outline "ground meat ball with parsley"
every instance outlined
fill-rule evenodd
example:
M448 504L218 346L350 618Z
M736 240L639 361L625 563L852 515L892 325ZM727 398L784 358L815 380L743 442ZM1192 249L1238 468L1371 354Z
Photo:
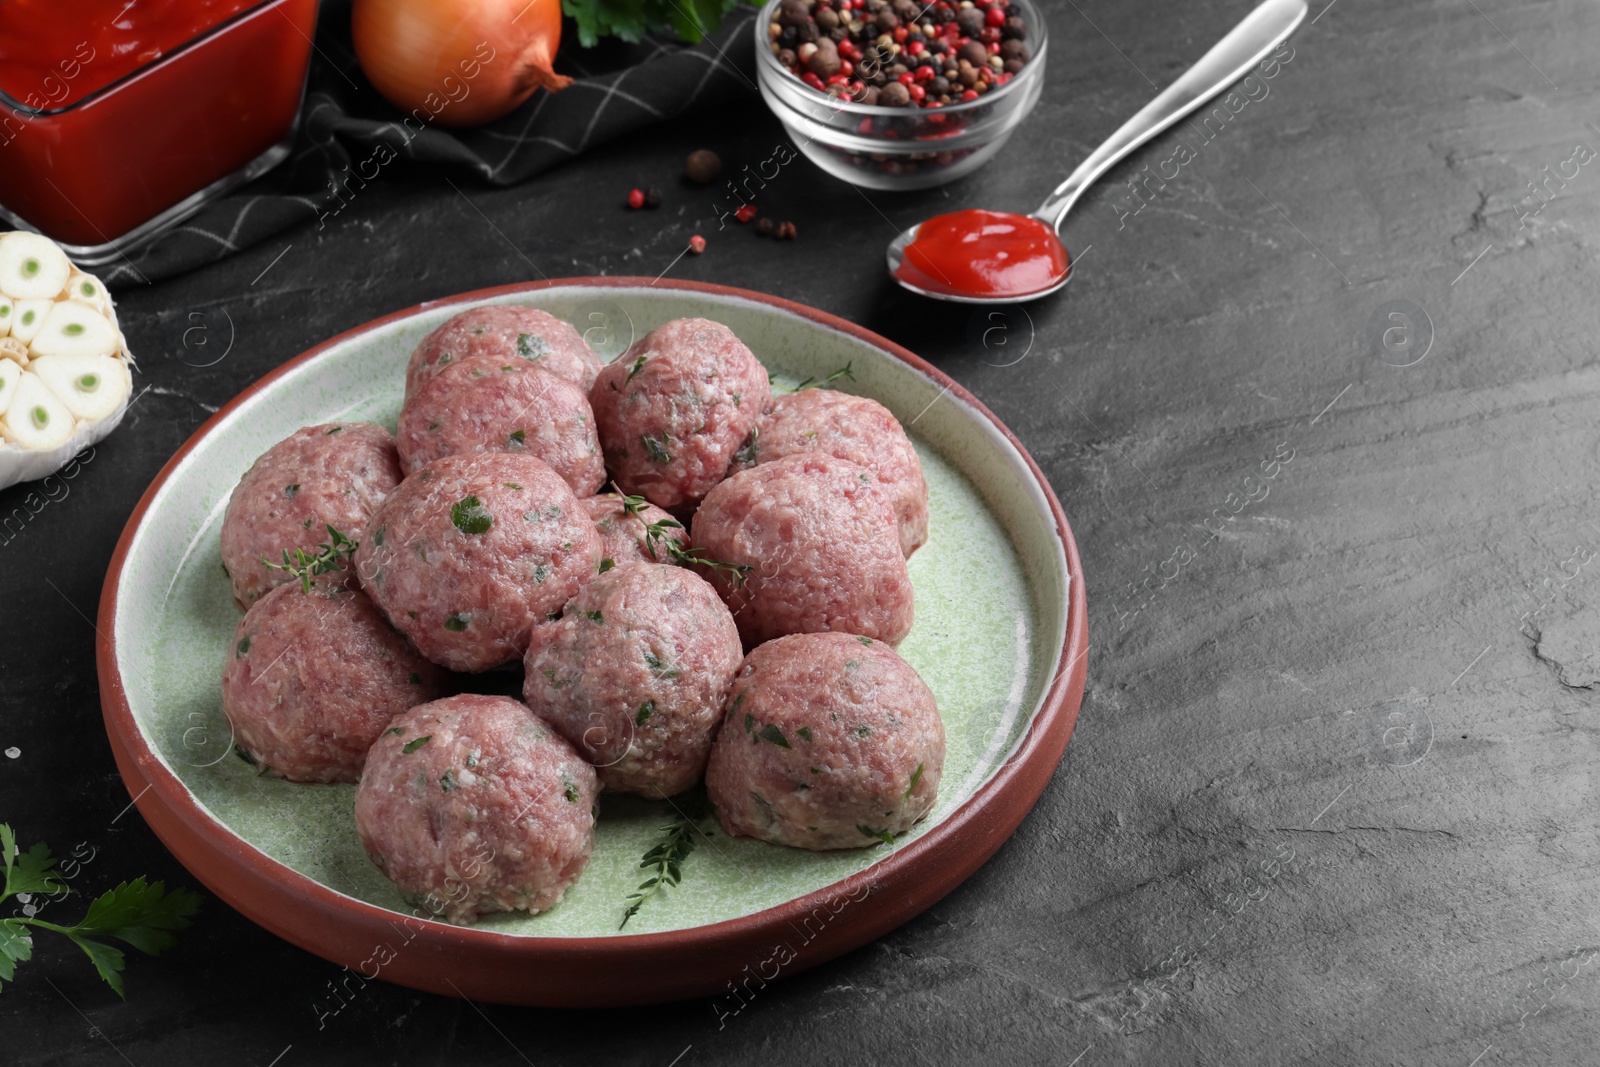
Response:
M655 328L603 369L589 393L608 467L622 491L641 495L667 510L690 507L723 478L735 451L742 445L771 396L765 369L727 326L705 319L678 319Z
M369 748L393 717L443 694L444 672L420 656L386 620L346 572L315 577L308 593L298 581L275 588L254 603L237 626L222 678L222 707L237 745L263 772L297 782L357 782Z
M456 671L481 671L518 658L526 648L530 629L560 608L598 570L601 542L592 522L564 480L540 459L517 453L478 453L445 457L410 475L374 514L354 560L367 593L425 657Z
M881 488L868 469L823 453L807 453L765 463L735 475L713 489L693 517L691 541L709 559L750 568L739 583L718 574L711 578L731 608L747 648L786 634L826 631L854 632L897 645L910 630L913 617L913 589L901 549L896 518Z
M928 492L918 454L897 419L876 400L829 389L811 388L776 398L758 423L755 432L734 457L737 470L800 453L821 452L861 465L872 472L889 497L897 517L902 551L907 558L928 539Z
M485 305L456 315L429 334L411 355L406 378L406 397L412 396L430 377L453 362L476 357L490 357L503 363L515 359L529 362L588 391L604 362L571 324L535 308L507 305Z
M856 634L822 633L789 636L761 645L742 662L730 690L726 713L707 770L705 786L727 833L812 850L865 847L903 833L928 814L934 804L945 754L944 728L932 693L914 669L887 645Z
M319 544L331 540L326 528L330 524L350 539L360 540L373 509L400 483L402 475L393 437L381 427L368 423L331 423L302 428L261 455L235 487L225 513L220 537L222 562L231 579L235 600L246 607L274 586L293 579L286 571L271 569L261 559L281 564L283 551L301 549L311 556Z
M743 656L738 631L727 608L706 580L679 566L628 561L589 582L568 604L561 619L534 629L525 659L524 697L529 706L571 742L597 769L605 789L660 798L679 793L701 781L728 686Z
M605 466L587 396L578 386L527 362L478 357L451 364L438 372L406 400L398 421L396 441L404 470L411 473L442 456L476 452L527 452L550 465L580 497L593 494L605 483Z
M666 511L647 503L638 508L636 513L628 510L622 498L616 494L608 493L583 499L582 503L594 522L602 542L602 556L611 560L615 565L630 561L673 562L673 556L663 542L670 540L686 548L688 544L688 531ZM653 554L648 546L651 525L658 531Z
M410 902L452 923L470 924L480 915L506 911L543 912L556 905L584 870L593 851L598 790L595 772L564 739L547 728L524 706L511 698L468 694L417 706L393 721L373 746L355 796L355 822L367 854Z

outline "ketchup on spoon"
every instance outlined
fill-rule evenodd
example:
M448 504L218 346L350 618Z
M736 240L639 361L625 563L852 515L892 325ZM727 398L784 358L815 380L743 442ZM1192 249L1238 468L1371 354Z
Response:
M958 295L978 295L1002 299L1020 298L1052 288L1069 271L1068 253L1049 225L1033 217L978 209L967 209L934 217L922 223L913 241L907 247L895 275L922 289Z

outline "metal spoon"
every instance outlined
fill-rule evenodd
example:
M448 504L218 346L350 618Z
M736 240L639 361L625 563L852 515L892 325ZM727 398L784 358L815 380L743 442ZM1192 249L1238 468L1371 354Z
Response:
M1265 0L1187 71L1103 142L1031 215L1059 233L1062 222L1084 191L1115 164L1237 81L1295 30L1308 12L1305 0ZM1018 296L962 295L926 290L898 276L904 250L916 238L921 222L900 233L887 249L888 271L901 286L913 292L936 299L971 304L1003 304L1042 297L1066 287L1072 272L1070 261L1067 270L1051 287Z

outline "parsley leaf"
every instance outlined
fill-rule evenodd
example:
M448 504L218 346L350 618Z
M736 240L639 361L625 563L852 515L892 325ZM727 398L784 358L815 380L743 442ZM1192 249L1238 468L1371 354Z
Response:
M32 959L33 942L28 927L60 933L80 948L119 997L126 998L121 973L126 965L123 951L98 939L115 939L152 956L176 945L175 932L189 926L203 899L197 894L181 887L168 892L162 882L149 883L143 876L99 895L91 904L82 922L67 927L30 916L0 920L0 984L14 980L17 964ZM44 844L37 844L20 854L11 828L0 823L0 855L5 875L1 901L20 893L53 893L69 891Z
M718 28L724 15L733 10L738 0L562 0L562 11L576 21L580 45L593 47L601 37L613 36L630 43L638 43L646 32L670 26L684 42L695 43Z

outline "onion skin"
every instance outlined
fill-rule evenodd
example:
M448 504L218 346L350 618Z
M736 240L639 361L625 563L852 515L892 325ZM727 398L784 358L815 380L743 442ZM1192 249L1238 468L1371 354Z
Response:
M352 30L355 52L367 77L387 100L422 123L451 127L475 126L498 118L517 108L540 87L556 92L572 81L551 69L561 36L561 0L386 0L354 0Z

